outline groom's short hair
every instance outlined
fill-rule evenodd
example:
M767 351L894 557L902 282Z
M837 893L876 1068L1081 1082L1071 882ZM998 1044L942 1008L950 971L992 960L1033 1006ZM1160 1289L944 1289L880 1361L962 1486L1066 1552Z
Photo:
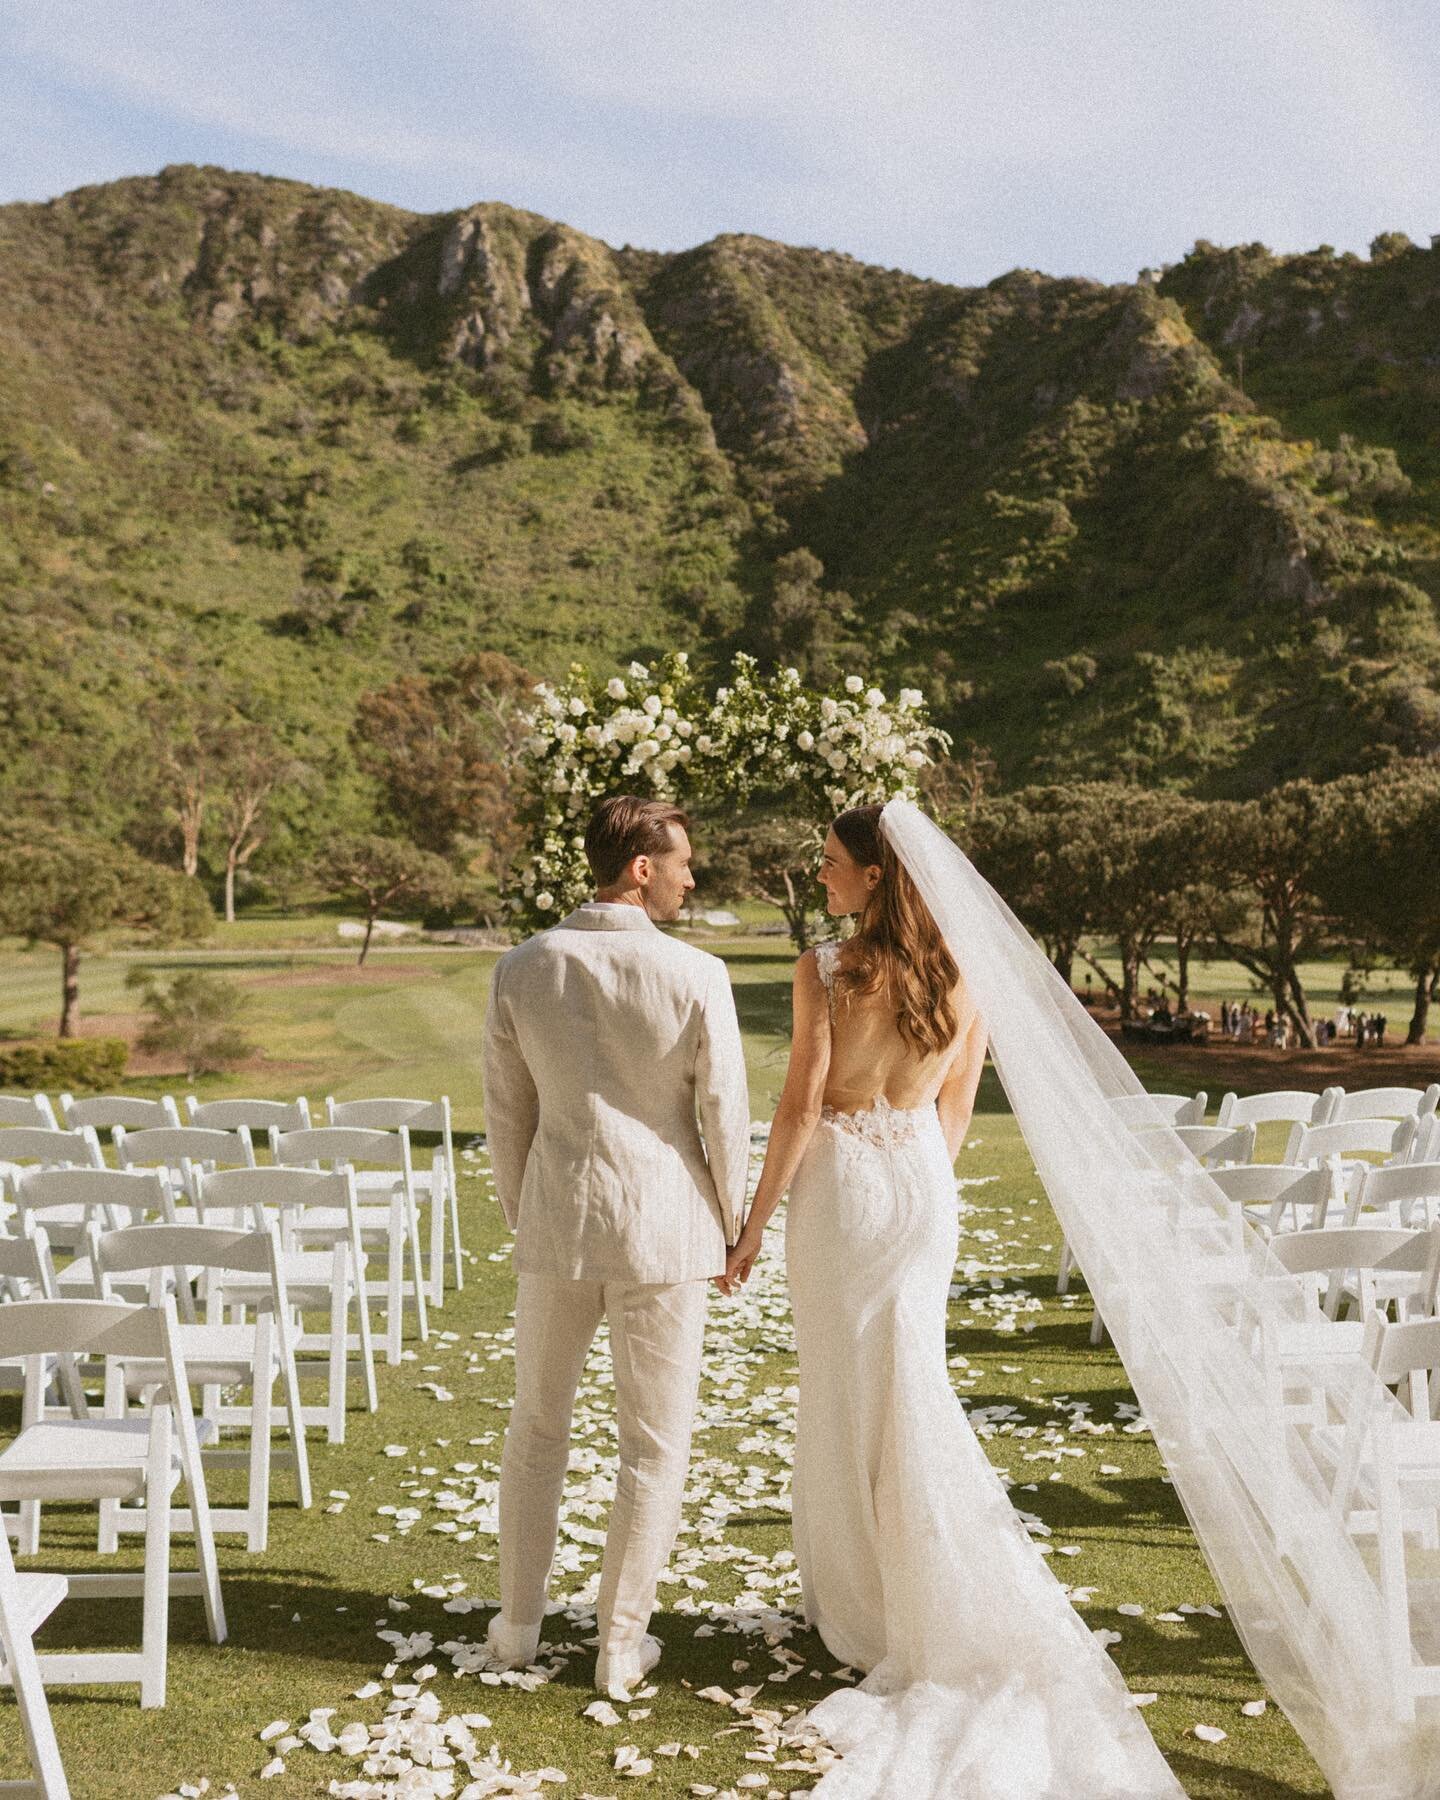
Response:
M689 817L673 803L623 794L604 799L593 812L585 833L584 850L598 887L612 886L635 856L653 856L670 849L670 827L688 828Z

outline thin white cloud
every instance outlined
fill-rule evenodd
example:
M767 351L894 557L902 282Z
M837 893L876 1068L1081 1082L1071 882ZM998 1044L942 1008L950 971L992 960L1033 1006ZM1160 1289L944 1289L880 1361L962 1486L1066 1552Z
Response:
M400 10L371 0L163 0L117 8L111 0L14 0L0 16L16 64L153 116L156 142L171 124L224 145L255 145L279 171L361 187L423 207L493 196L548 212L609 238L672 248L724 229L747 229L963 279L983 279L1015 263L1114 277L1177 254L1197 235L1299 248L1322 240L1360 248L1378 228L1430 229L1440 173L1428 91L1440 77L1440 31L1424 0L1153 0L670 0L419 0Z

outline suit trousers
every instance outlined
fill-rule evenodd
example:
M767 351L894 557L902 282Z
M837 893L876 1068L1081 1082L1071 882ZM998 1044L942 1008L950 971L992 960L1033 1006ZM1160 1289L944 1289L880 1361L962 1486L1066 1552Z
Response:
M697 1398L708 1282L702 1279L670 1284L577 1280L538 1274L520 1274L515 1313L516 1394L502 1456L499 1504L499 1539L502 1615L515 1628L531 1627L543 1619L569 1455L574 1401L585 1359L602 1318L609 1319L620 1457L616 1493L608 1525L597 1608L601 1666L622 1662L638 1650L654 1606L656 1585L678 1534Z

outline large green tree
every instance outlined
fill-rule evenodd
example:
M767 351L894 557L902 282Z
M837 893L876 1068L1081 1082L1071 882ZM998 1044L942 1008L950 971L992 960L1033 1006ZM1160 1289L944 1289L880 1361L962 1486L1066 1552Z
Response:
M59 1036L72 1037L79 996L79 975L82 953L104 934L118 930L141 933L165 943L201 936L212 918L208 902L197 880L150 862L129 847L35 823L18 822L0 830L0 931L57 947L62 958L62 995Z
M804 952L814 940L819 898L817 871L824 834L811 820L779 813L757 811L723 830L705 852L702 875L707 884L728 897L761 900L780 910L797 951Z
M1352 933L1363 951L1389 958L1409 973L1416 985L1407 1043L1425 1042L1431 1001L1440 980L1440 767L1428 762L1406 762L1371 776L1346 778L1333 785L1334 829L1316 880L1320 890L1347 932Z
M1298 779L1245 802L1215 802L1205 810L1208 858L1216 877L1211 936L1217 948L1249 971L1270 993L1277 1012L1292 1020L1302 1043L1313 1048L1318 1040L1301 971L1302 962L1324 954L1336 940L1336 927L1325 899L1326 865L1332 854L1338 807L1335 788ZM1244 904L1237 914L1234 900Z
M445 859L399 839L370 834L354 834L335 837L321 848L314 870L328 893L358 897L366 911L365 929L357 961L363 966L369 950L375 924L384 909L399 902L411 909L446 904L455 897L456 885L453 871Z

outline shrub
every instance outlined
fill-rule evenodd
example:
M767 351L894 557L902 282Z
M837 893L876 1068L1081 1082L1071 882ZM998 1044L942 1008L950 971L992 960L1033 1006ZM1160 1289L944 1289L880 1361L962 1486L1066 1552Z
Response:
M162 986L153 971L137 967L127 976L126 987L140 989L149 1017L139 1041L141 1049L153 1054L173 1054L183 1060L187 1079L235 1066L252 1054L255 1048L237 1022L246 1010L246 997L236 983L201 970L189 969L175 973L167 986Z
M51 1040L0 1046L0 1087L7 1090L97 1092L112 1090L123 1081L129 1048L121 1038Z

